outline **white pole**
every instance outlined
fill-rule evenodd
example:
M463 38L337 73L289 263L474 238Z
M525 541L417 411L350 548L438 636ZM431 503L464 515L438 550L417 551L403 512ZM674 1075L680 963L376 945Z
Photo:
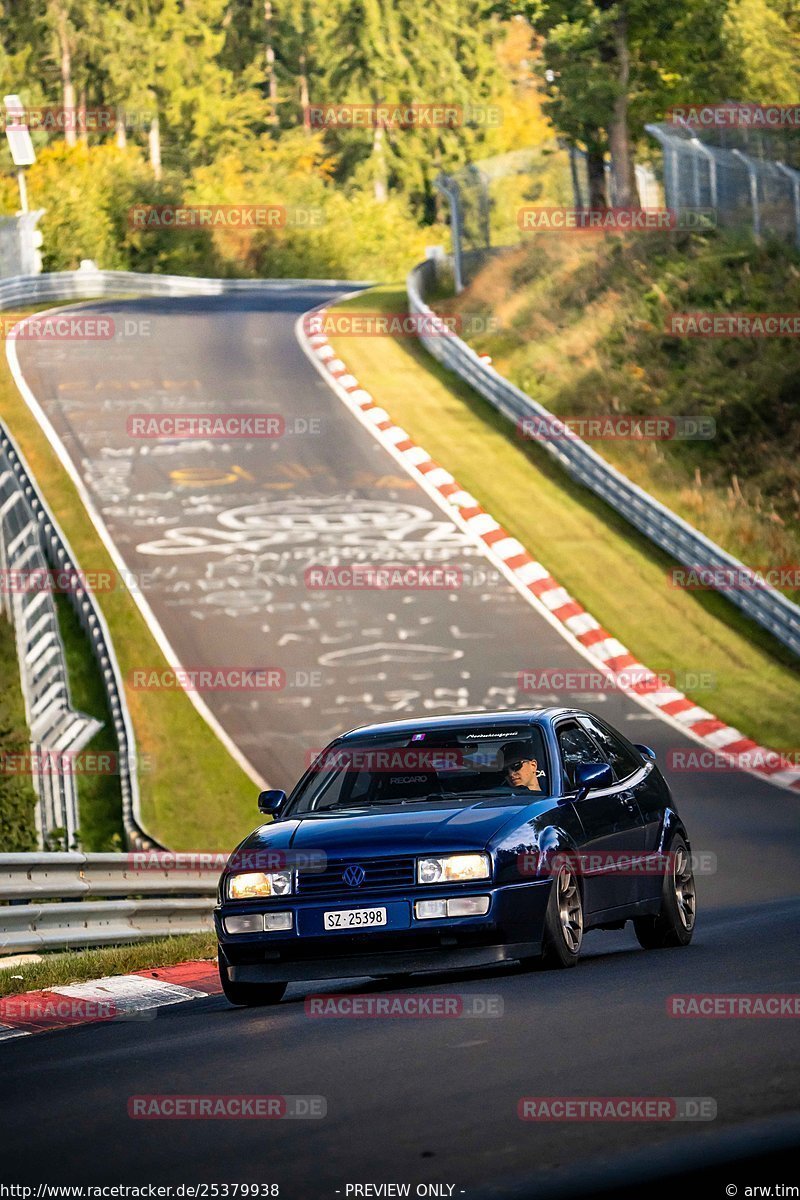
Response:
M22 213L28 213L29 209L26 183L24 170L20 169L17 173L17 177L20 197L20 205Z

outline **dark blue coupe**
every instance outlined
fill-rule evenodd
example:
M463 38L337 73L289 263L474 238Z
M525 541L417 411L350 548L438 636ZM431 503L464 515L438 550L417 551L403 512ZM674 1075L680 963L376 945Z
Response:
M261 793L258 808L272 818L236 848L222 874L215 916L223 992L233 1004L253 1005L279 1002L289 981L406 974L419 971L458 969L513 960L532 965L564 967L576 965L585 931L592 928L619 929L630 918L643 948L687 945L695 923L695 891L688 836L651 749L633 744L595 715L568 707L412 720L362 727L339 737L313 762L289 796L280 790Z

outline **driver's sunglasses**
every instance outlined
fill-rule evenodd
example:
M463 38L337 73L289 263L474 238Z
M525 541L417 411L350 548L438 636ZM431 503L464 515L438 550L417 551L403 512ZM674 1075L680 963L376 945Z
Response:
M520 770L522 765L526 760L521 759L510 763L506 764L505 769L507 771L512 771L516 772Z

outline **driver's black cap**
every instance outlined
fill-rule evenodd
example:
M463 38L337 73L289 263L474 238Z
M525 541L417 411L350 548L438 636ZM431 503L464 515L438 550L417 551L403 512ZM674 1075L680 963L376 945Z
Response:
M536 761L536 756L530 743L519 741L514 741L504 745L500 751L498 757L503 769L506 769L509 764L519 761Z

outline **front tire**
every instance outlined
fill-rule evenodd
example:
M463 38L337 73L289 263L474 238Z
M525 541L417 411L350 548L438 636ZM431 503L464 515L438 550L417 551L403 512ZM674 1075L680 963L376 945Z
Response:
M660 912L656 916L634 918L633 923L637 940L644 949L657 949L689 945L692 939L696 916L696 893L690 853L685 840L677 833L671 843L668 852L671 858L671 869L664 872Z
M580 955L584 929L583 903L577 876L565 866L561 866L553 881L545 914L540 957L523 960L523 966L528 968L549 969L561 969L576 966Z
M229 980L221 949L218 954L218 964L220 980L225 997L232 1004L238 1006L265 1006L277 1004L284 996L287 986L286 982L262 983L264 984L239 983Z

